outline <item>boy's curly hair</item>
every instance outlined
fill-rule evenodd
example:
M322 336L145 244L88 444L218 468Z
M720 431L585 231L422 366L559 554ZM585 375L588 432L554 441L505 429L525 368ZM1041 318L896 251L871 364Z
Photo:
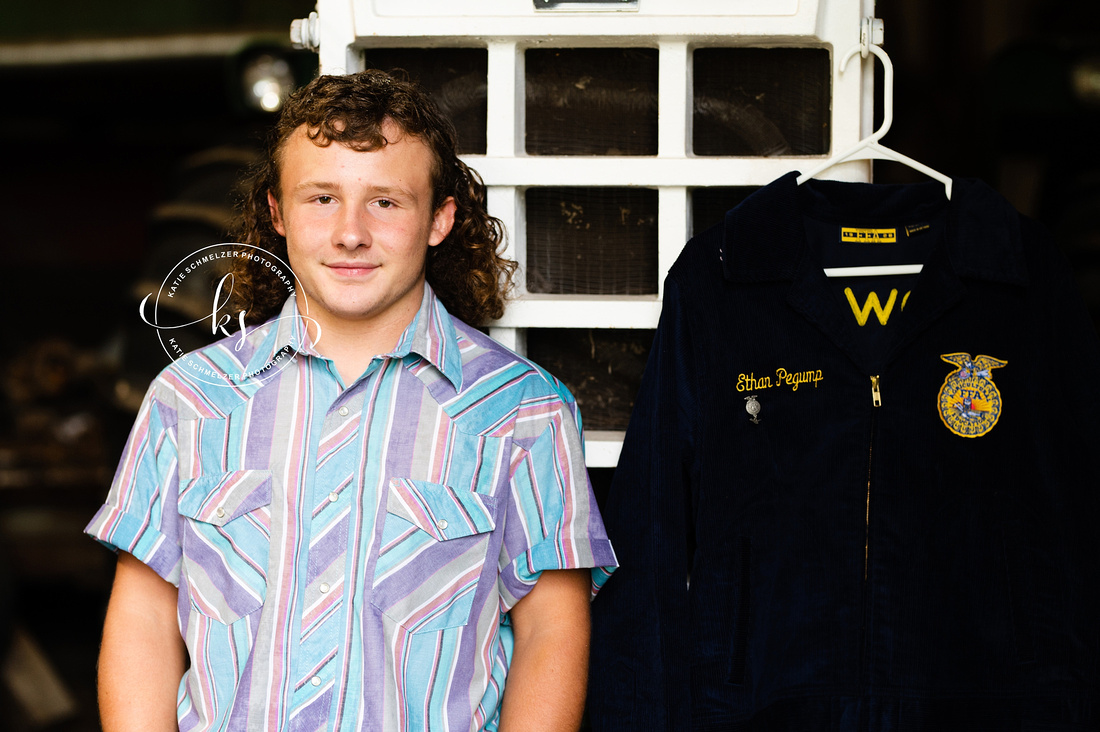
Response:
M479 175L457 158L455 128L415 84L374 69L353 74L321 76L291 95L270 135L266 154L250 173L235 235L237 243L266 250L287 261L286 241L274 228L268 202L269 191L279 200L282 153L289 137L302 125L314 143L323 146L338 142L359 151L372 151L388 144L381 130L386 119L396 123L403 131L425 143L433 153L434 165L431 175L434 211L450 196L455 199L455 222L447 238L427 252L427 280L452 315L475 326L502 317L516 263L501 256L504 233L501 222L487 213L484 184ZM234 311L244 310L247 324L260 324L278 312L287 298L287 289L253 257L232 258Z

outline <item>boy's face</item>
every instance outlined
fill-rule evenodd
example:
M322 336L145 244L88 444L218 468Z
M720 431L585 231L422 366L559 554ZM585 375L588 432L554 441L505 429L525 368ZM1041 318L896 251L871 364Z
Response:
M269 191L269 202L276 231L287 239L289 261L305 299L298 306L325 329L347 330L346 326L371 326L399 334L413 319L421 301L428 247L440 244L453 226L455 203L450 197L437 209L432 209L432 152L421 140L404 134L396 124L387 120L382 129L388 144L374 151L360 152L336 142L323 147L312 143L302 126L289 137L282 151L279 201Z

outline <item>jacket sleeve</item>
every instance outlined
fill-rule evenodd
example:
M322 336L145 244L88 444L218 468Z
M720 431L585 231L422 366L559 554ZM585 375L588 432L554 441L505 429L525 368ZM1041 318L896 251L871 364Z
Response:
M688 623L688 571L691 545L690 474L696 394L690 340L684 319L682 296L671 276L666 284L663 309L604 512L607 532L621 565L593 604L593 627L588 716L595 732L685 729L690 715L690 670L687 660L692 635Z

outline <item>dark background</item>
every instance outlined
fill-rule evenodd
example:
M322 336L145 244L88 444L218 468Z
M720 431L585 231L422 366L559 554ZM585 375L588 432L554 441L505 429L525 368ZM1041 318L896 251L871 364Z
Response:
M308 0L206 0L4 3L0 5L0 85L5 94L0 119L0 233L3 293L8 308L0 362L0 656L14 642L27 644L66 690L72 710L43 720L20 705L8 677L22 673L8 662L0 679L0 730L95 730L94 658L113 566L112 556L79 533L104 496L138 399L152 373L167 362L151 329L136 320L136 294L166 268L153 251L170 238L215 240L223 233L231 180L271 119L241 106L235 80L250 54L274 48L285 52L288 23L314 9ZM885 20L885 45L896 68L895 123L883 143L953 177L981 177L1005 194L1021 211L1046 223L1074 263L1093 312L1100 311L1100 7L1094 0L881 0L876 14ZM189 36L225 38L226 33L241 34L235 49L207 56L163 58L154 53L111 63L82 57L62 64L29 62L33 42L66 54L88 39ZM898 164L876 164L876 181L897 182L921 178ZM297 72L307 75L315 56L296 55Z

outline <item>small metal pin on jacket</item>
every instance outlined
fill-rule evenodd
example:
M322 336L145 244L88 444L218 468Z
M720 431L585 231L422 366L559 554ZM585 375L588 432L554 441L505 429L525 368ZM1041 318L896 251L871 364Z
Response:
M750 415L752 423L759 424L760 421L758 417L761 410L761 404L757 399L757 395L754 395L745 397L746 403L745 408L747 413Z

